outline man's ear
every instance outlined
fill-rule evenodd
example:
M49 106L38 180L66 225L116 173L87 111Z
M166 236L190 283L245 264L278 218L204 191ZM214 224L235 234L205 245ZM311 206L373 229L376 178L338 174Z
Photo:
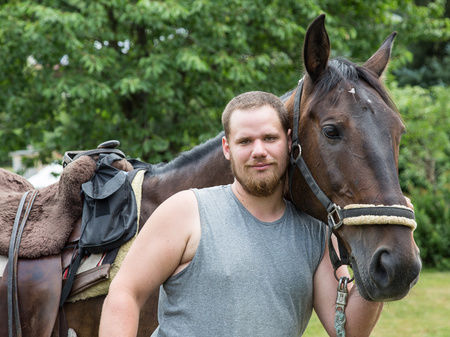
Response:
M291 152L292 148L292 130L290 129L288 129L287 133L287 137L288 145L289 153Z
M229 160L230 160L230 151L228 142L225 136L223 136L222 139L222 147L223 153L226 159Z

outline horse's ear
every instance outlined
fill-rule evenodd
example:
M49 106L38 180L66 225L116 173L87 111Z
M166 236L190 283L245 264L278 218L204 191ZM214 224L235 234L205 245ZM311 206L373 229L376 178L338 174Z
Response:
M393 32L388 36L377 51L365 62L363 66L374 72L379 78L386 68L390 58L393 42L398 32Z
M322 14L313 21L308 28L305 37L303 52L303 55L305 67L308 74L314 82L318 79L325 69L326 69L330 53L330 41L324 25L325 18L325 14Z

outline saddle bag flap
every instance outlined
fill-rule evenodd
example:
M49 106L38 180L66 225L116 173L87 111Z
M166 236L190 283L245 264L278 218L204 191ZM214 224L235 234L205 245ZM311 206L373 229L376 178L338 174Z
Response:
M110 165L112 161L122 159L114 154L109 154L100 159L97 171L90 181L82 185L82 191L84 195L84 199L82 221L82 232L79 243L79 247L92 253L96 253L113 249L126 242L134 236L137 230L137 209L135 197L132 188L130 180L127 173L119 170Z
M118 170L112 167L106 167L98 170L92 179L82 184L82 190L85 195L93 199L104 199L110 196L120 189L127 180L127 176L126 172Z

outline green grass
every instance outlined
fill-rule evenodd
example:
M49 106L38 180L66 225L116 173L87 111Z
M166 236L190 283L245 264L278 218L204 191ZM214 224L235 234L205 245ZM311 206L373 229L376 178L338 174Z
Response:
M381 316L371 335L373 337L450 337L450 272L428 271L422 271L419 281L407 296L403 299L399 301L385 303L383 311ZM326 337L328 336L315 314L313 316L303 337Z

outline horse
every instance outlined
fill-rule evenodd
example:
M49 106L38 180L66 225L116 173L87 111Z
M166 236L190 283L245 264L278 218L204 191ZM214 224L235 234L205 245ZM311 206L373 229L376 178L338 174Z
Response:
M324 21L325 17L321 15L312 22L306 32L303 50L303 60L305 71L301 84L281 97L289 114L294 137L299 139L297 146L293 147L294 157L301 156L324 195L341 207L357 204L369 205L406 206L406 202L400 188L398 174L398 159L400 138L405 128L399 114L382 83L380 78L388 63L395 34L391 34L374 54L361 66L344 59L329 59L330 44ZM335 226L333 231L344 250L348 253L358 291L363 298L372 301L389 301L402 299L417 281L421 267L419 253L410 227L397 224L369 221L361 226ZM148 164L142 187L142 199L139 226L143 226L156 208L171 195L184 189L205 187L231 183L233 179L229 163L223 156L221 144L223 133L183 154L168 163L155 165ZM286 199L290 199L297 207L326 223L330 221L330 211L326 210L306 179L294 165L292 160L286 183ZM63 305L68 325L80 337L97 335L104 295ZM157 326L157 314L158 292L150 295L141 312L138 336L149 336Z

